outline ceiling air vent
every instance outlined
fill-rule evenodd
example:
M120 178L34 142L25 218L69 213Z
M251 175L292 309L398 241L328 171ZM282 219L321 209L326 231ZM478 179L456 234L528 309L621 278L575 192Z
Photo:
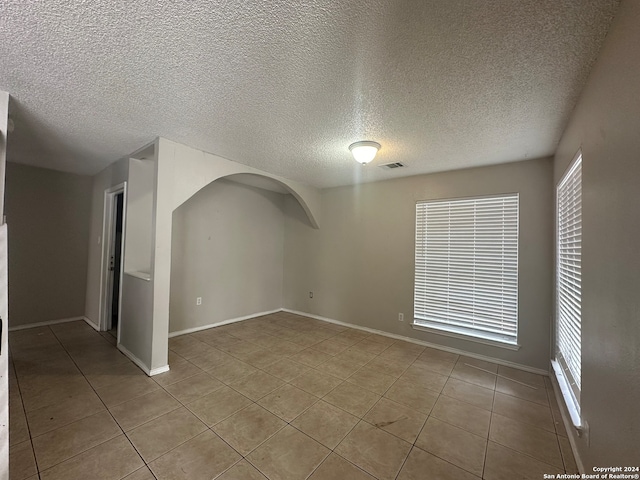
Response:
M406 167L407 166L403 163L399 162L391 162L393 163L382 164L378 166L385 169L394 169Z

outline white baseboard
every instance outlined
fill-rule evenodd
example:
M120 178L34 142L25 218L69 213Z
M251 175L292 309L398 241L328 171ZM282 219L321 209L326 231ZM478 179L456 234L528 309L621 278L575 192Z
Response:
M171 369L170 368L169 365L164 365L166 366L155 368L156 369L151 369L149 373L149 376L152 376L167 372Z
M452 353L490 362L544 376L549 376L549 372L545 370L495 358L445 346L383 331L357 325L295 310L284 308L280 310L282 311L323 321L380 335L387 337L405 341L416 344Z
M149 376L155 375L169 371L169 367L167 364L166 366L153 369L151 369L140 359L121 344L117 344L117 348L135 364L145 373Z
M246 320L276 313L284 310L280 308L274 310L256 313L219 322L191 328L183 330L168 333L169 338L192 333L208 329L238 322Z
M93 326L86 317L82 316L73 317L61 319L42 322L21 325L9 327L8 331L15 331L46 326L59 324L83 320Z
M85 316L84 318L83 316L84 321L95 330L99 332L100 331L99 326L90 319L89 318Z

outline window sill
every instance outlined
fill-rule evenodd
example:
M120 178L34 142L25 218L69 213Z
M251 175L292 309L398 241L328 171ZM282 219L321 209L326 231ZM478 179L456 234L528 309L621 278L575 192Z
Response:
M571 389L567 382L567 379L560 364L556 360L552 360L551 363L566 406L571 418L571 421L575 428L580 432L583 428L579 405L577 403L571 391Z
M414 321L411 325L413 329L427 332L439 335L460 339L472 342L484 344L509 350L517 351L521 348L519 344L511 344L489 339L485 339L483 338L470 336L470 335L442 330L418 324Z

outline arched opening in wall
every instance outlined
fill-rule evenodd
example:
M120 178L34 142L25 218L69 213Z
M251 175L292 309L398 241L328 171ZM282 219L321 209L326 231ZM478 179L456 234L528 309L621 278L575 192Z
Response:
M238 174L218 179L201 189L173 212L172 227L171 272L169 330L171 336L213 326L217 324L279 310L283 302L284 245L285 219L289 202L299 203L288 188L276 180L252 174ZM295 205L298 212L301 206Z

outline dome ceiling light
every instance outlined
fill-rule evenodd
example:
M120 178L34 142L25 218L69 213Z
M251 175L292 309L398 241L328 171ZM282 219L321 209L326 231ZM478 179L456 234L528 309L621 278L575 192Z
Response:
M378 151L382 147L379 143L371 141L359 141L350 145L349 148L355 160L360 163L364 165L372 161L375 157Z

